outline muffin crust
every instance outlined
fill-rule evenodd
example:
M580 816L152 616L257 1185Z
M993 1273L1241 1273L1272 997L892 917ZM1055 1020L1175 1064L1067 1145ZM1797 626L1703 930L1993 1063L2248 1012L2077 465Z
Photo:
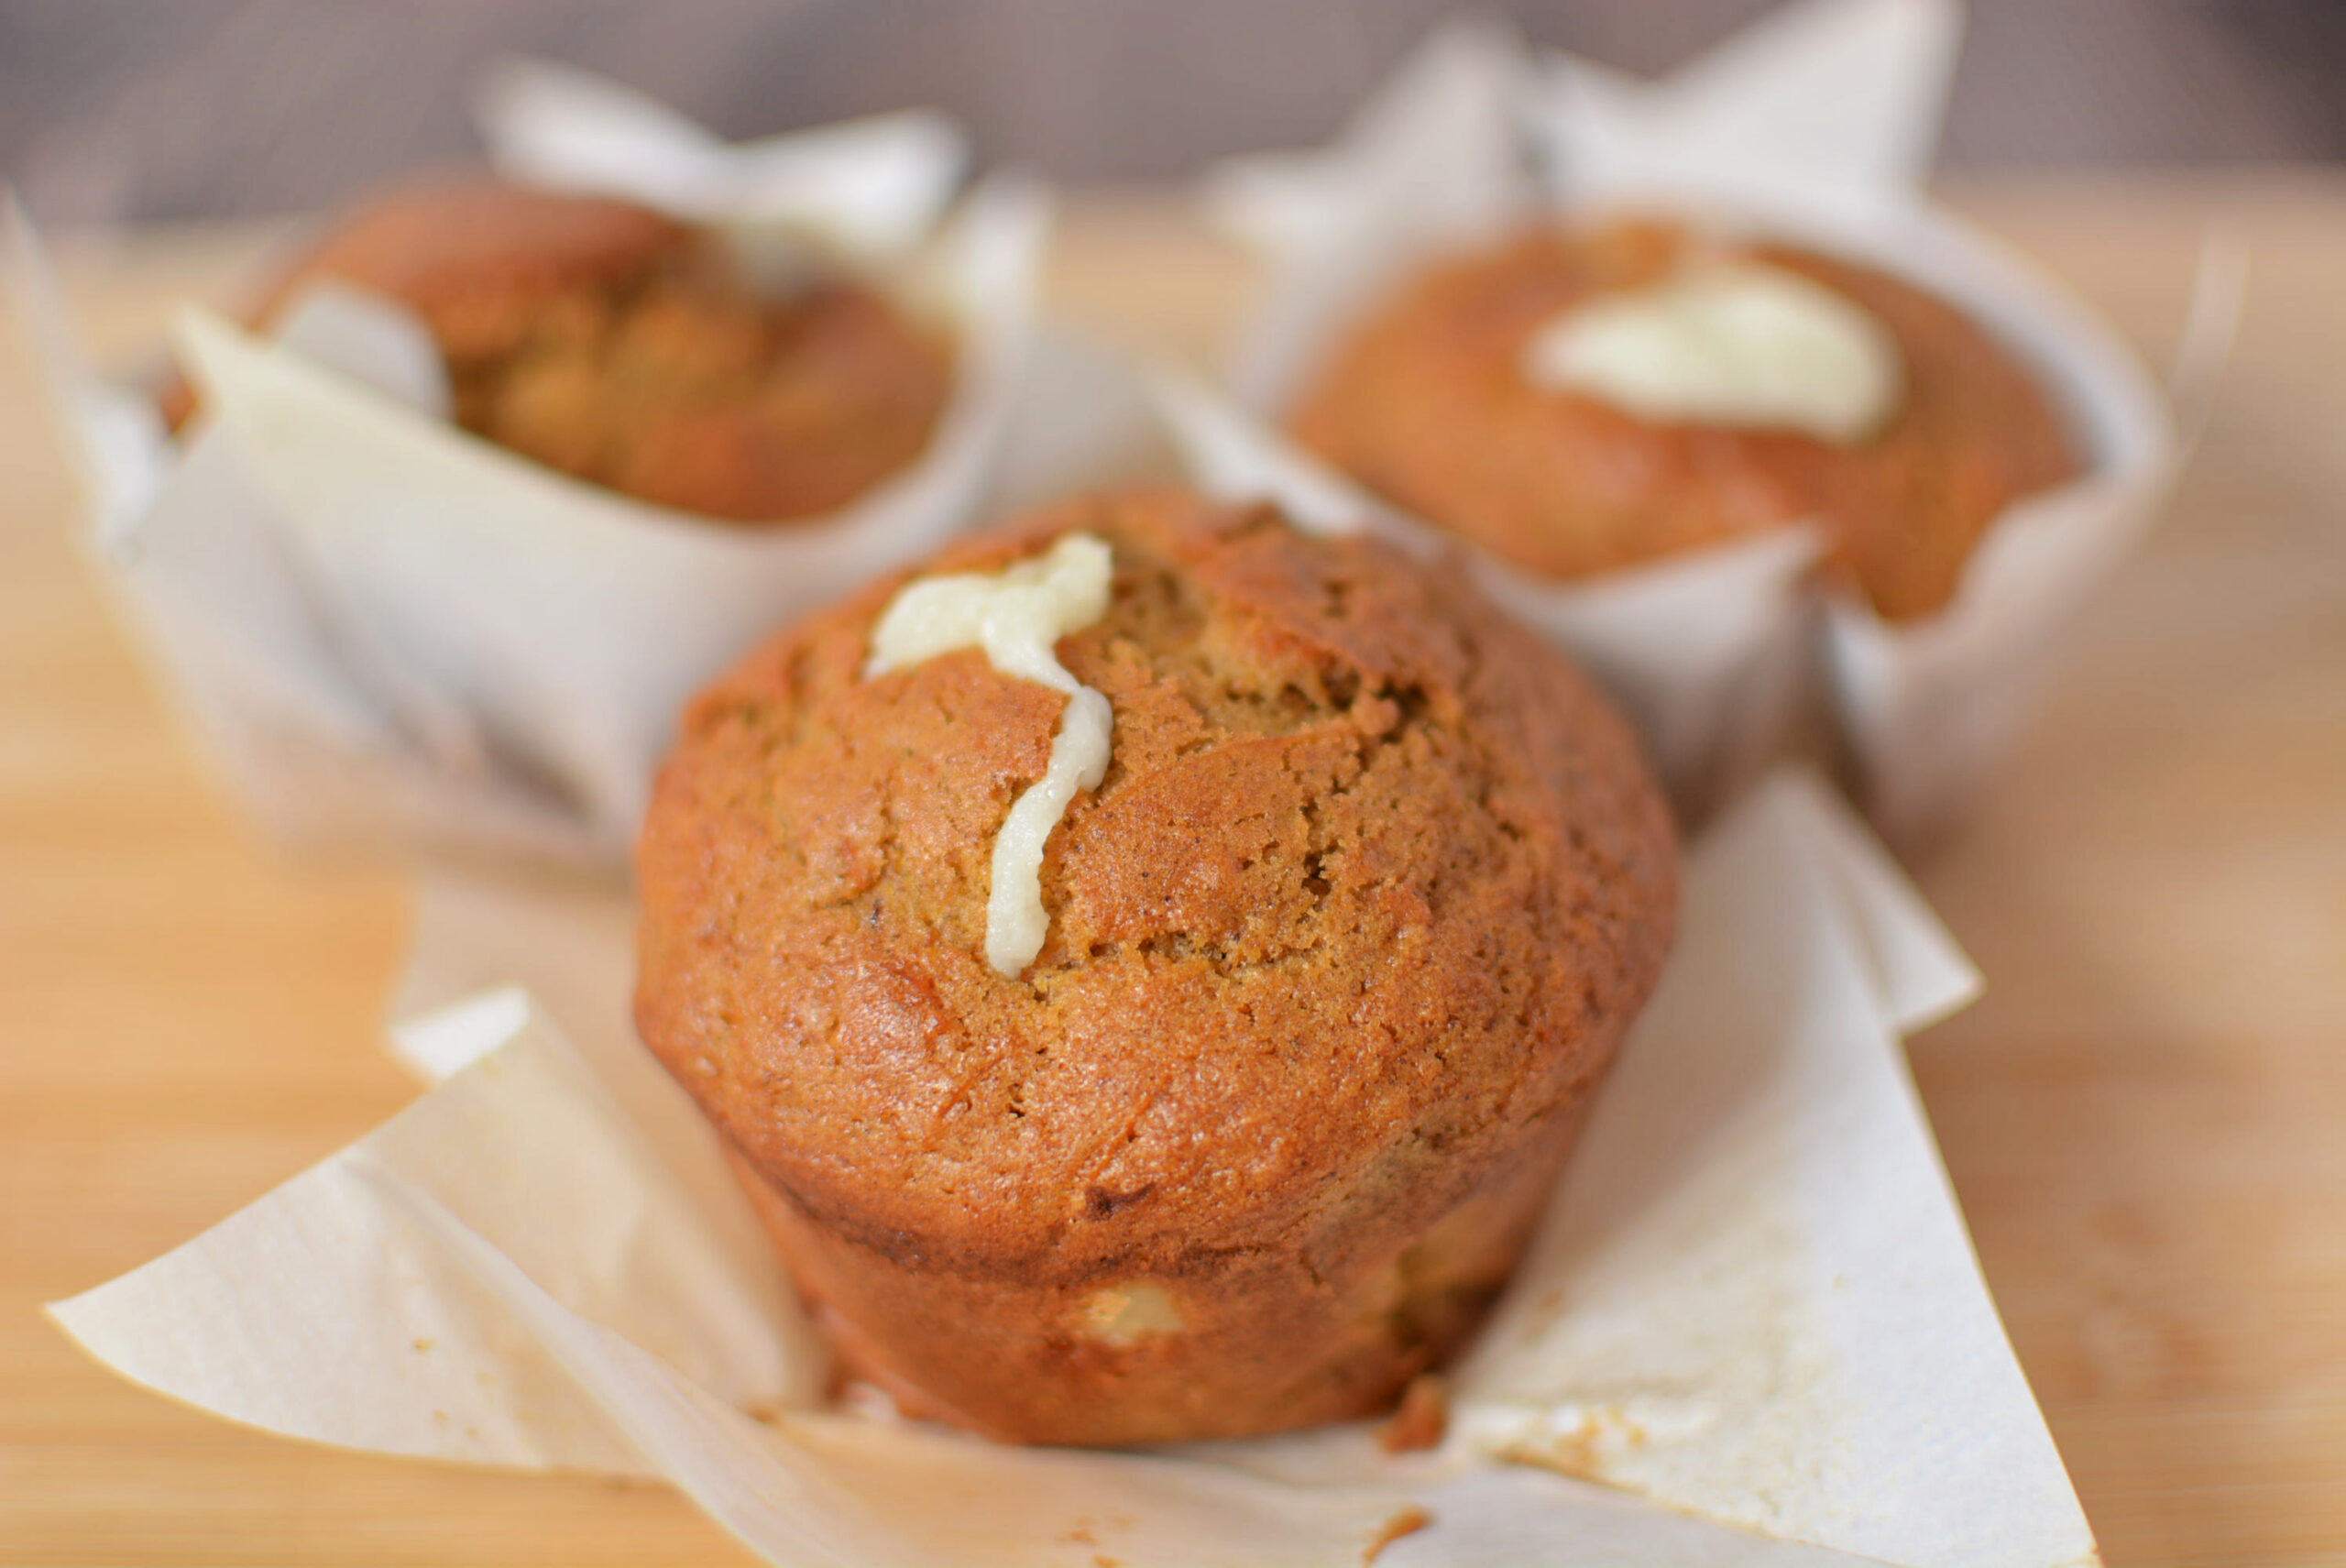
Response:
M2079 469L2067 430L2034 375L1952 306L1882 271L1791 246L1710 243L1671 223L1629 220L1579 233L1543 227L1434 267L1356 325L1296 402L1290 422L1298 439L1394 502L1540 576L1564 578L1593 575L1815 519L1826 532L1832 569L1893 621L1927 615L1947 604L1982 533L2013 500L2071 478ZM1667 275L1697 252L1746 258L1802 275L1856 302L1895 337L1905 370L1900 406L1883 429L1850 446L1785 431L1645 422L1587 395L1533 387L1519 367L1525 343L1550 319L1598 292L1638 287Z
M902 576L773 639L696 702L641 839L640 1029L723 1133L764 1217L850 1365L917 1410L1023 1441L1120 1443L1266 1431L1374 1412L1457 1342L1506 1277L1618 1039L1654 983L1672 927L1676 863L1666 814L1625 725L1568 662L1488 609L1453 573L1426 571L1374 542L1306 539L1268 511L1148 492L1077 501L949 552L932 570L993 571L1079 528L1113 544L1116 576L1108 615L1058 644L1061 663L1113 705L1113 752L1102 784L1070 806L1043 866L1050 936L1023 976L998 975L983 958L988 845L1016 792L1042 773L1063 698L962 652L865 679L870 629Z

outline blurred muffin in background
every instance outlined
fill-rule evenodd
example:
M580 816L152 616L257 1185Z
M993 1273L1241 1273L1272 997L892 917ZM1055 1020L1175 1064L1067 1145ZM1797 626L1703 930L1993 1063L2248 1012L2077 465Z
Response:
M1809 521L1824 530L1830 570L1893 621L1928 616L1952 599L1971 553L1994 520L2016 499L2069 480L2080 468L2069 429L2034 374L1978 323L1931 293L1875 269L1790 245L1706 236L1675 222L1626 218L1591 228L1535 227L1425 270L1354 326L1292 408L1291 429L1303 444L1396 504L1543 578L1580 578Z
M273 278L247 323L266 328L312 282L331 278L400 301L425 321L447 362L456 422L468 431L564 473L655 504L738 522L784 521L824 514L850 502L921 455L954 389L955 348L947 330L916 318L876 286L829 277L780 294L751 288L719 240L626 201L556 193L477 178L420 182L377 196L344 215ZM177 429L193 411L192 390L177 378L161 394L166 419Z

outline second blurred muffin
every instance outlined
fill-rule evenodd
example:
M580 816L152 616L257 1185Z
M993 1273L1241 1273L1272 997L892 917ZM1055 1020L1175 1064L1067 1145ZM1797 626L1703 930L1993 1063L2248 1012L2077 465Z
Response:
M1540 226L1431 267L1353 328L1292 408L1292 428L1304 444L1391 500L1542 577L1573 579L1808 521L1822 526L1832 567L1892 621L1931 614L1950 600L1980 536L2012 501L2073 477L2080 466L2065 422L2032 370L1961 311L1917 287L1868 266L1790 245L1710 237L1676 223L1632 219L1584 229Z
M247 320L266 327L312 282L334 279L398 301L421 315L446 359L456 422L468 431L568 475L663 506L737 522L784 521L820 515L848 504L922 455L952 396L957 356L948 332L915 317L876 287L839 277L775 295L751 288L718 239L628 202L539 191L483 178L410 184L347 213L276 277ZM189 389L177 381L162 394L166 416L176 428L192 410Z

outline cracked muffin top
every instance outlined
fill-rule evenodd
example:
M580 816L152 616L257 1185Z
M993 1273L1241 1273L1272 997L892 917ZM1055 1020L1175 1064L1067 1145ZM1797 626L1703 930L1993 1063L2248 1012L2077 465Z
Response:
M1105 698L1113 723L1104 773L1070 800L1045 843L1038 880L1047 927L1030 962L1008 974L987 956L994 845L1016 800L1047 773L1069 693L1003 671L976 646L898 663L874 660L875 629L913 576L901 575L771 640L696 701L660 781L641 844L640 1028L747 1162L822 1225L943 1269L1085 1268L1139 1260L1176 1270L1186 1238L1211 1234L1219 1248L1276 1247L1396 1179L1460 1194L1598 1074L1656 980L1673 925L1676 861L1669 819L1628 727L1570 662L1490 609L1452 568L1423 566L1376 540L1301 535L1271 510L1148 491L1076 500L955 547L919 576L966 580L1057 557L1070 536L1105 543L1109 587L1097 616L1055 643L1066 674Z
M384 193L341 218L277 275L247 321L270 326L308 284L331 278L401 302L424 320L448 365L455 421L465 429L562 472L655 503L731 521L778 521L820 514L847 504L924 451L953 390L954 352L947 333L912 317L876 288L838 278L779 295L751 289L717 238L623 201L465 179L416 183ZM161 396L166 417L178 427L194 406L186 384L175 381Z
M1542 577L1582 577L1805 522L1822 528L1830 570L1893 621L1932 614L1951 600L1981 535L2013 501L2075 478L2082 464L2055 400L2022 358L1957 307L1890 273L1803 247L1707 236L1673 222L1626 219L1580 230L1541 225L1430 268L1356 323L1300 394L1289 419L1298 440L1397 504ZM1650 400L1653 378L1716 354L1722 336L1744 336L1738 371L1783 388L1814 373L1815 333L1786 334L1787 301L1811 322L1820 309L1887 362L1871 369L1880 401L1848 429L1809 429L1727 407L1656 412ZM1656 345L1648 311L1644 362L1594 378L1541 358L1560 328L1667 299L1677 316ZM1723 278L1739 282L1747 297L1688 321L1687 288L1713 290Z

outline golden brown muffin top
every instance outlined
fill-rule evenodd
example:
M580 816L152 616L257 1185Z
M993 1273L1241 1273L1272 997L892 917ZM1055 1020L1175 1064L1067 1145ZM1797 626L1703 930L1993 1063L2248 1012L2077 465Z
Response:
M762 522L810 516L840 507L921 454L950 395L954 356L944 333L914 321L876 290L838 280L779 299L748 289L713 239L629 202L467 179L417 183L379 195L336 223L275 280L247 320L267 325L307 283L331 277L400 301L424 319L448 364L457 422L477 434L573 476L653 502L722 519ZM189 411L184 387L165 394L166 415L177 425Z
M1951 599L1976 542L2005 507L2079 471L2068 431L2034 375L1960 311L1916 287L1873 269L1792 246L1706 240L1671 222L1622 221L1586 230L1529 228L1496 247L1438 264L1365 317L1337 348L1295 405L1291 424L1300 441L1399 505L1540 576L1569 578L1599 573L1812 520L1826 532L1834 566L1891 620L1930 614ZM1895 338L1903 362L1903 388L1895 414L1870 437L1848 446L1787 431L1647 422L1586 394L1534 387L1520 369L1526 342L1556 315L1596 294L1655 282L1699 253L1754 259L1800 274L1855 302Z
M1134 493L1073 501L949 551L932 570L992 570L1082 529L1113 546L1113 595L1106 618L1058 643L1060 662L1113 706L1113 757L1099 789L1078 797L1049 842L1042 876L1050 938L1022 978L998 975L983 957L990 847L1014 797L1043 773L1064 698L965 651L866 679L869 637L900 576L770 641L695 702L641 839L640 1025L645 1038L755 1168L826 1226L945 1269L1072 1271L1138 1265L1176 1271L1196 1235L1226 1246L1275 1245L1383 1180L1468 1187L1594 1076L1655 981L1672 930L1676 874L1670 823L1628 727L1569 662L1489 609L1453 570L1423 568L1375 541L1304 537L1266 509L1218 506L1182 493Z

